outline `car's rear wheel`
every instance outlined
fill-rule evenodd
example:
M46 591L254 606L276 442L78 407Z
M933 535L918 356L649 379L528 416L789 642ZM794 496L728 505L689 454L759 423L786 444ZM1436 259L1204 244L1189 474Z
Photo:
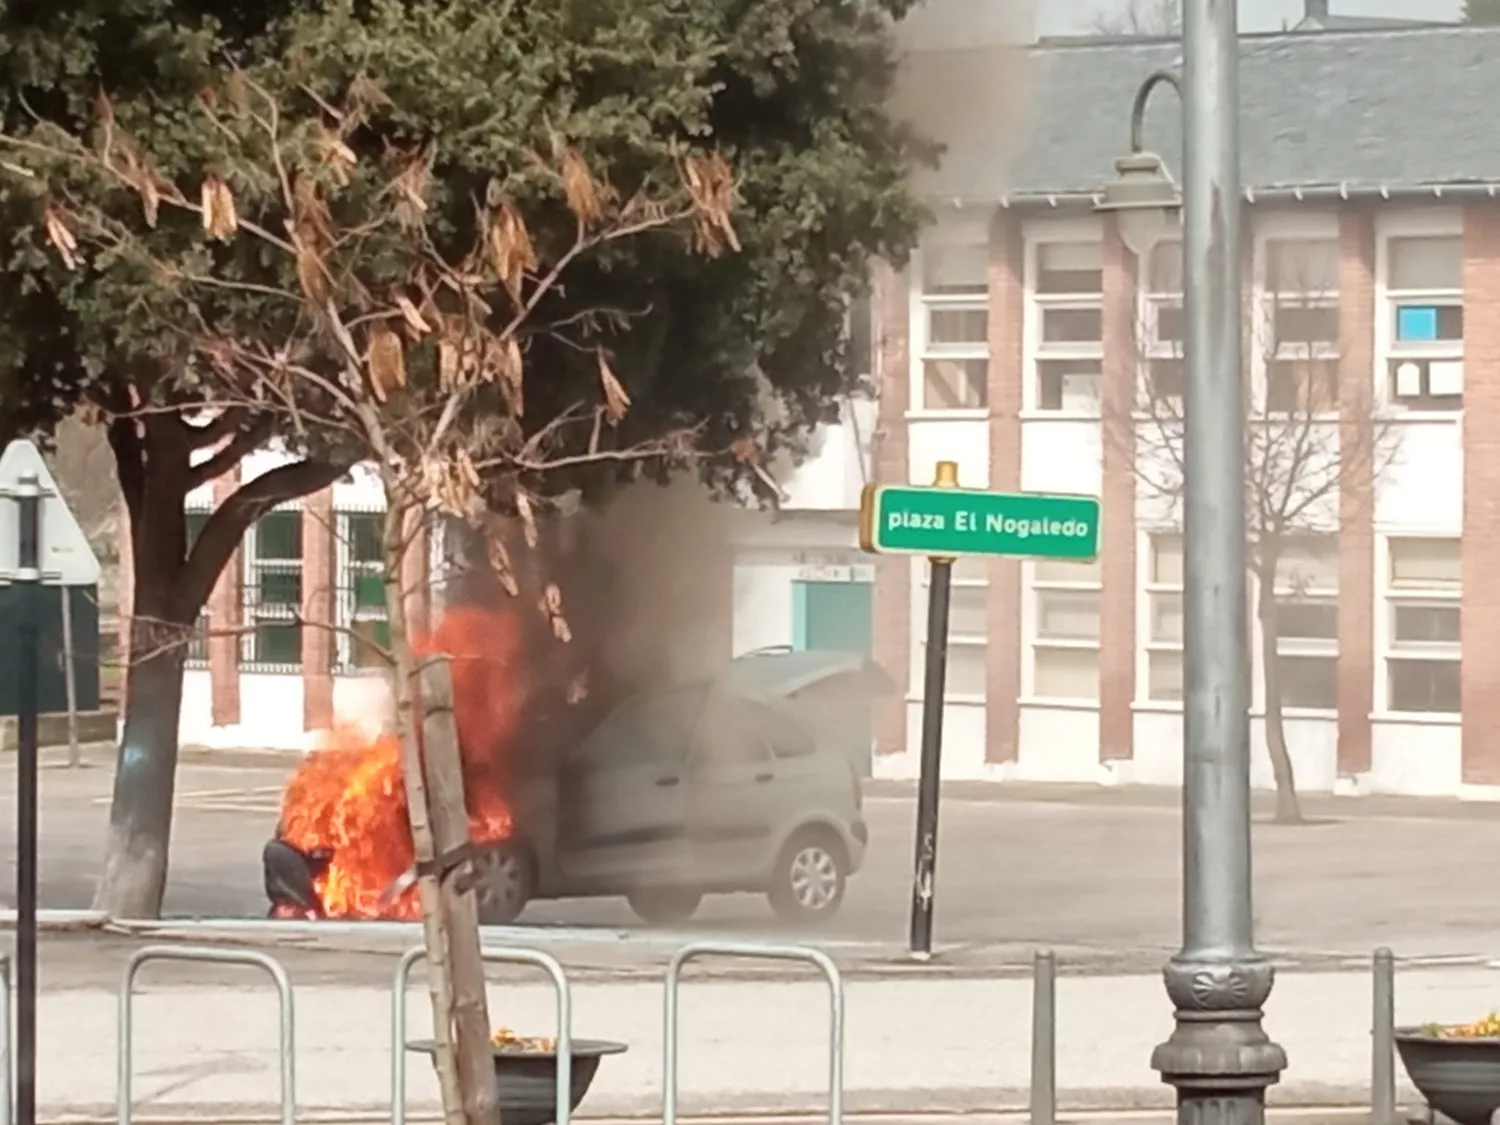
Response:
M797 833L781 851L767 895L772 907L783 920L801 925L814 924L831 919L838 911L844 898L849 870L847 851L836 835L828 829L816 828Z
M535 893L535 867L529 851L520 843L508 842L481 849L475 861L479 921L485 925L510 925L518 919Z
M680 924L689 920L700 905L703 897L701 892L693 887L638 889L627 895L632 911L646 924L660 926Z

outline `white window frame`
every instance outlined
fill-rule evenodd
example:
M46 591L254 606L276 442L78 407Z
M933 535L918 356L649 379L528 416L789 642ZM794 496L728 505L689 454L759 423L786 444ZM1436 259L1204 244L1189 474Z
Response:
M1375 272L1375 395L1374 400L1385 411L1404 417L1432 420L1457 418L1463 406L1431 408L1404 403L1395 397L1391 377L1391 360L1402 355L1420 359L1443 359L1464 361L1463 341L1438 341L1418 347L1398 344L1395 338L1394 294L1399 293L1402 301L1429 301L1436 305L1463 305L1463 289L1395 291L1388 284L1390 251L1389 246L1393 239L1412 237L1463 237L1463 217L1458 209L1425 209L1380 214L1376 221Z
M383 521L384 513L376 509L338 509L334 513L335 534L336 602L334 609L336 626L333 649L334 669L340 675L384 675L387 669L376 667L360 667L354 662L355 642L352 630L357 623L368 621L388 621L388 613L383 605L378 608L358 606L356 579L361 574L384 577L384 561L360 562L353 559L351 517L371 517Z
M301 612L301 606L266 613L260 601L258 577L262 567L258 554L258 519L247 528L242 543L243 567L240 594L243 632L240 645L240 669L245 672L273 674L301 674L301 658L295 665L290 663L261 662L256 659L256 630L261 621L278 621L296 622ZM271 560L266 570L297 570L303 581L302 592L305 597L307 543L303 537L301 557L294 563L290 560ZM302 514L301 502L291 501L277 506L264 514L286 513L295 515L300 522ZM257 591L255 605L247 604L246 591L253 586ZM301 639L304 652L306 641L305 634Z
M1387 530L1376 533L1376 601L1375 635L1377 656L1373 697L1377 719L1449 725L1462 722L1461 712L1396 711L1392 707L1390 695L1391 659L1457 661L1462 662L1462 641L1457 645L1434 643L1404 648L1394 639L1394 619L1396 606L1403 604L1434 604L1461 606L1462 588L1399 588L1391 585L1392 540L1436 539L1456 543L1462 560L1461 535L1424 531Z
M1257 223L1254 240L1252 298L1253 322L1250 336L1252 351L1250 368L1257 411L1269 415L1270 359L1297 361L1338 361L1341 353L1337 335L1332 343L1284 344L1274 339L1274 315L1282 300L1289 300L1293 307L1340 309L1341 289L1315 295L1305 292L1271 292L1268 286L1269 246L1273 243L1300 242L1332 242L1336 257L1341 254L1338 218L1335 214L1313 213L1289 215L1267 215ZM1338 411L1336 402L1333 409L1319 412L1316 417L1337 419ZM1274 344L1276 356L1270 355Z
M1182 584L1160 583L1153 580L1154 540L1158 538L1174 538L1182 543L1183 531L1178 527L1162 525L1143 528L1138 536L1137 575L1137 677L1135 697L1137 708L1181 711L1183 700L1155 699L1150 696L1150 661L1152 652L1176 653L1180 663L1183 658L1184 641L1157 641L1152 636L1154 598L1158 596L1175 594L1181 603L1184 592Z
M971 408L926 407L925 361L936 358L990 362L991 351L988 339L981 345L946 345L935 351L930 345L929 315L933 310L983 311L988 321L992 293L928 295L925 290L925 266L927 255L941 247L984 246L988 257L990 242L988 214L955 212L941 218L912 257L908 272L909 288L909 414L926 419L970 419L987 417L989 390L986 384L983 406Z
M1030 222L1023 227L1024 251L1023 282L1023 413L1049 418L1097 418L1101 409L1104 353L1103 329L1104 225L1096 220L1054 221ZM1096 245L1101 257L1101 285L1098 293L1043 294L1038 292L1039 268L1043 245ZM1098 391L1091 407L1048 409L1041 405L1040 378L1042 362L1059 361L1093 361L1101 366ZM1099 311L1101 323L1100 338L1097 342L1046 342L1043 338L1043 320L1048 310L1076 310Z
M1336 685L1339 654L1338 630L1332 638L1292 638L1277 636L1277 656L1284 658L1310 658L1331 660L1334 664ZM1337 585L1309 585L1304 587L1282 582L1278 573L1276 602L1332 602L1337 610L1339 606L1339 590ZM1254 681L1258 707L1262 713L1269 707L1264 678L1264 631L1258 613L1251 612L1256 660ZM1336 581L1339 569L1339 544L1336 530L1313 530L1297 537L1323 540L1330 549L1329 555ZM1337 713L1337 696L1329 706L1316 708L1289 706L1283 708L1283 714L1324 718ZM1252 597L1256 594L1252 584Z
M1044 705L1096 709L1099 702L1098 685L1093 696L1043 696L1037 689L1037 668L1039 653L1046 651L1086 651L1095 654L1096 672L1101 648L1099 632L1092 638L1045 638L1040 635L1041 601L1050 593L1075 593L1091 594L1095 597L1102 623L1102 577L1097 568L1092 574L1080 565L1078 579L1039 578L1039 563L1028 559L1023 565L1023 584L1022 631L1025 657L1022 664L1022 702Z
M1158 249L1175 244L1182 254L1182 237L1163 238L1137 260L1136 295L1139 349L1137 360L1139 367L1137 385L1141 403L1146 404L1148 415L1153 397L1151 378L1152 362L1169 360L1185 364L1185 347L1182 341L1163 341L1159 338L1158 325L1161 308L1173 307L1182 311L1185 307L1184 291L1156 292L1151 287L1151 260ZM1170 397L1181 404L1179 395ZM1186 372L1184 367L1182 379L1185 385Z
M911 618L912 636L909 701L922 701L924 690L928 593L930 585L930 566L926 558L912 558L912 595ZM950 662L955 649L979 652L982 666L987 668L988 634L953 633L951 620L948 642ZM956 564L952 585L954 589L989 589L988 578L961 577L957 567L984 567L984 559L974 560L961 560ZM951 674L945 685L945 704L985 704L987 694L953 691Z

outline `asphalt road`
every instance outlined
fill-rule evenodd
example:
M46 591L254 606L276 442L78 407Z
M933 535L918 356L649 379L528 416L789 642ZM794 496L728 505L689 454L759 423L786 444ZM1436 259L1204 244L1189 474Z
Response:
M1118 950L1170 949L1178 937L1180 825L1171 794L1159 793L1005 789L998 799L944 798L937 889L938 939L947 944L1041 943ZM1432 804L1342 802L1313 805L1333 812L1319 823L1295 828L1259 822L1255 828L1256 912L1260 943L1270 951L1361 955L1384 943L1409 957L1500 955L1500 810ZM264 917L259 851L275 825L286 767L232 768L184 765L180 779L167 912L178 917ZM100 865L110 779L107 767L43 770L41 895L44 908L87 909ZM828 937L898 943L905 937L914 810L910 797L873 797L866 802L872 848ZM762 897L745 895L709 898L694 925L712 932L766 936L778 928ZM639 926L622 899L533 903L523 923L626 928ZM15 771L13 754L0 757L0 906L13 906Z

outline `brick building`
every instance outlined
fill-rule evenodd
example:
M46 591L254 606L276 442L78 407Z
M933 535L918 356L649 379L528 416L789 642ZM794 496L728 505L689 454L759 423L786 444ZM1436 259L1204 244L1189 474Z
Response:
M1288 743L1304 789L1482 796L1500 794L1500 626L1500 442L1500 150L1486 111L1500 77L1500 28L1414 26L1243 37L1241 73L1247 315L1286 325L1275 347L1248 346L1246 373L1257 418L1317 395L1320 441L1393 441L1389 465L1363 479L1352 472L1300 530L1296 573L1277 594ZM1181 779L1181 546L1172 515L1143 491L1140 447L1106 437L1105 406L1180 365L1180 246L1168 242L1138 263L1092 205L1125 146L1134 91L1151 71L1182 65L1177 41L1048 41L1001 58L991 49L914 53L905 69L906 111L948 148L921 186L939 216L908 270L879 279L878 478L930 483L937 459L956 459L967 486L1097 494L1104 499L1103 553L1093 568L1009 561L958 565L952 615L944 772L955 777L1174 783ZM877 773L914 775L922 677L925 563L883 559L876 575L875 651L910 689L880 715ZM1162 87L1147 112L1146 142L1181 174L1180 104ZM1011 126L993 99L1000 69L1018 75ZM1264 690L1256 671L1256 783L1270 782L1260 731ZM1289 262L1312 282L1285 302Z

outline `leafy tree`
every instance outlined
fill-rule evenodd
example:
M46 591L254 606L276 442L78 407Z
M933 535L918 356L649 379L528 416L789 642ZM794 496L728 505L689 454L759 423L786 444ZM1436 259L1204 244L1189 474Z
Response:
M1500 0L1466 0L1464 8L1464 19L1466 23L1482 25L1500 25Z
M43 150L60 135L118 144L116 162L152 155L134 171L143 184L194 181L213 169L222 140L196 100L227 52L277 96L320 97L327 127L348 94L366 83L382 97L348 142L358 160L379 161L391 150L426 153L428 232L443 252L474 241L474 199L522 172L559 134L621 185L640 180L684 145L713 145L736 171L738 253L707 260L678 238L631 239L591 258L537 308L524 350L526 405L516 424L527 439L598 385L601 351L621 374L632 408L617 424L622 448L690 429L702 449L738 451L703 463L710 484L737 493L760 459L801 447L854 381L843 350L846 306L864 288L873 256L904 259L923 218L905 183L925 149L885 113L895 63L888 29L908 0L660 0L628 7L571 0L540 6L461 0L334 0L287 13L138 0L140 26L116 31L150 61L118 62L103 48L116 40L91 16L79 57L52 59L31 85L56 94L52 108L7 114L8 163L35 157L34 176L4 176L0 203L17 219L6 250L14 284L28 300L7 318L0 340L24 378L55 380L58 404L82 398L105 412L131 519L134 568L132 659L106 869L97 905L120 916L154 915L164 892L185 636L249 523L273 505L330 484L362 451L288 425L284 416L241 402L205 423L182 412L211 395L176 326L207 327L240 345L289 339L300 322L275 294L294 284L284 261L240 242L204 250L200 228L163 208L154 225L67 161L45 160ZM69 245L68 222L47 205L64 191L95 206L173 270L133 262L60 265L46 238ZM188 551L182 508L188 490L223 474L275 435L296 459L238 488ZM576 463L534 484L541 496L576 488L597 501L641 463ZM563 245L576 229L567 208L540 206L527 220L539 248ZM217 301L186 308L180 278L210 274L224 280ZM89 114L96 92L138 91L147 85L150 100L119 96L110 117ZM559 460L591 441L583 427L554 450ZM499 484L484 498L503 512L515 504ZM47 423L45 408L17 424Z

